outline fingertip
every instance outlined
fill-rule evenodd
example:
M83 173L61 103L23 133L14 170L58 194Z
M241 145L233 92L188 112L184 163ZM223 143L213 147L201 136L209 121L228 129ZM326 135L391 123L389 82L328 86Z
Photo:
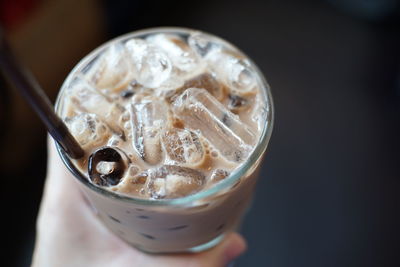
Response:
M247 244L245 240L240 234L236 233L231 233L227 238L225 241L224 250L224 259L225 265L226 265L234 260L245 252L247 248Z

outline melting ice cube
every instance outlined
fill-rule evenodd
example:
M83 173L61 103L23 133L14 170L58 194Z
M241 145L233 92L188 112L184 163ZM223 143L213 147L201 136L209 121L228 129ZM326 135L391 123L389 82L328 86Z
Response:
M211 52L215 50L220 50L222 46L211 37L207 36L204 34L200 32L194 32L189 36L188 41L189 46L201 57L205 57Z
M142 179L135 179L138 180L146 180L145 192L151 197L156 199L165 198L174 198L183 197L200 191L205 183L205 177L203 174L196 170L189 168L172 165L164 165L155 169L150 169L136 176Z
M106 138L107 140L111 134L111 133L108 127L97 115L93 114L82 113L71 118L66 120L67 125L72 134L83 148L94 147L98 146L105 142Z
M178 69L187 73L191 73L199 68L200 61L198 57L194 51L187 45L185 41L181 39L177 36L165 34L158 34L150 36L147 40L156 46L160 48L168 55L172 62L174 66L178 68Z
M212 74L206 72L196 76L188 80L186 80L184 84L179 88L170 92L166 95L166 99L170 102L172 102L184 91L189 88L201 88L206 90L221 102L224 98L226 93L224 88L222 84L221 84L214 78Z
M241 55L232 53L229 51L214 51L208 55L206 59L210 68L214 71L219 78L227 84L233 93L240 94L242 95L251 92L255 93L256 83L256 75L255 71L251 66L250 62Z
M197 76L191 79L186 81L183 87L183 89L192 88L202 88L206 90L211 94L217 99L220 101L224 98L224 90L223 86L210 74L208 73L204 73L202 74Z
M124 47L120 44L116 44L111 46L102 54L94 61L84 71L86 77L88 77L88 80L92 85L100 90L106 90L112 92L118 92L125 88L133 79L133 66L131 61L127 59L127 54Z
M216 183L224 179L229 176L229 172L225 170L221 169L215 169L212 173L210 177L210 180L214 183Z
M239 118L225 107L209 93L205 89L189 88L176 99L173 105L174 112L185 122L185 126L193 130L200 130L201 134L228 160L239 162L245 159L251 150L256 140L255 136L246 124L242 122Z
M194 166L202 162L204 158L204 151L203 146L196 133L195 132L184 129L171 128L163 132L162 137L162 142L165 150L170 160L181 165L182 164L189 166Z
M152 44L146 41L141 39L136 39L134 38L127 41L125 45L131 57L135 67L136 72L135 75L138 82L146 87L153 88L159 87L162 83L170 78L170 74L172 69L172 65L170 60L164 51L160 49Z
M165 102L161 100L150 99L147 101L131 105L131 126L133 135L132 140L133 146L142 159L151 164L156 164L160 162L162 155L160 140L160 135L168 115L168 107Z
M107 96L102 93L92 86L83 78L78 77L73 81L68 89L69 96L73 104L76 108L78 110L89 113L94 113L100 116L105 117L109 111L109 107L111 103Z
M96 114L108 125L110 129L122 139L125 139L124 132L119 126L117 122L122 115L124 108L117 104L113 104L109 98L98 90L89 85L84 79L77 78L74 82L71 88L69 88L70 100L76 108L76 110L86 113L91 113Z
M252 120L256 123L258 127L258 131L262 132L263 128L268 126L268 124L269 118L266 116L271 116L271 113L269 112L270 106L264 103L263 104L261 100L257 99L256 104L256 105L253 110L252 115Z

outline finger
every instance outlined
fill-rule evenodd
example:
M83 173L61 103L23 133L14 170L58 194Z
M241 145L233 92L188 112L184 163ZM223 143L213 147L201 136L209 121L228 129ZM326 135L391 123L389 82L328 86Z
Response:
M223 242L223 266L224 266L233 261L245 252L247 248L247 246L246 242L242 236L236 233L232 233L234 234L229 235L227 241L226 239L224 244Z
M69 172L67 168L62 161L58 153L54 140L49 136L48 139L48 152L47 175L45 188L45 192L52 200L59 199L81 199L82 195L78 187L75 177Z
M225 266L241 255L245 251L247 247L246 243L243 237L236 233L230 233L218 246L211 250L207 251L203 253L205 255L198 255L207 263L203 266Z
M55 142L49 135L47 144L48 150L47 176L47 181L48 179L50 183L54 183L54 186L63 186L66 184L70 185L72 180L71 178L72 174L70 174L68 170L62 161L57 151Z
M213 248L209 250L200 253L188 254L190 253L183 254L179 254L168 256L158 256L154 257L149 255L148 257L152 257L151 261L155 264L150 266L195 266L218 267L226 266L231 262L244 253L247 247L246 243L243 237L236 233L229 233L220 244Z
M73 219L71 225L78 220L75 218L86 219L90 222L92 228L102 228L100 227L94 227L99 224L87 205L83 205L83 200L82 195L78 187L77 182L72 175L67 169L60 158L56 149L54 141L49 136L48 143L48 166L45 190L46 206L50 208L57 209L57 213L63 213L64 217L63 224L68 223L68 218ZM242 236L236 233L229 233L220 244L209 250L200 253L190 254L177 254L170 256L157 256L146 254L143 255L141 252L135 251L135 258L138 260L137 256L142 254L140 258L146 262L154 262L156 266L205 266L209 267L218 266L225 266L238 257L246 250L246 243ZM77 212L80 216L70 216ZM81 228L86 224L80 223ZM74 204L70 203L73 199ZM78 228L74 228L76 232Z
M79 215L88 214L87 216L91 216L89 205L87 205L79 188L76 180L64 165L60 158L56 149L54 141L49 136L48 141L48 154L47 173L45 185L39 215L39 224L44 221L47 226L49 217L54 218L73 218Z

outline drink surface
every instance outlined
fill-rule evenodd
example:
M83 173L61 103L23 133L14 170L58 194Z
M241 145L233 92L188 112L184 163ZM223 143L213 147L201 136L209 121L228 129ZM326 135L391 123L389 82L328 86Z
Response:
M267 100L265 89L252 63L239 50L222 40L200 32L194 31L189 33L154 33L139 37L123 38L112 42L91 54L85 64L72 72L64 87L60 113L72 133L85 151L85 157L73 163L95 184L115 192L141 198L161 199L183 197L211 187L227 177L237 168L244 163L257 145L266 120Z

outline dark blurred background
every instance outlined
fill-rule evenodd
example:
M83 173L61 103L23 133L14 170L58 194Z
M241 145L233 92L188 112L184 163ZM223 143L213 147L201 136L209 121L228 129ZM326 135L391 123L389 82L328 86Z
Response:
M35 75L53 101L58 90L69 71L84 55L106 40L126 32L154 26L180 26L196 28L218 35L234 43L254 59L266 76L271 86L276 108L275 126L258 186L256 197L241 230L249 245L248 252L235 262L235 266L272 266L276 267L307 266L400 266L400 140L400 2L395 0L349 0L201 1L155 0L151 1L41 0L0 0L0 20L16 52ZM1 266L29 266L35 237L35 222L40 202L46 169L46 133L39 121L22 99L0 79L0 144L2 148L0 156L2 215L4 241L3 258L10 263Z

